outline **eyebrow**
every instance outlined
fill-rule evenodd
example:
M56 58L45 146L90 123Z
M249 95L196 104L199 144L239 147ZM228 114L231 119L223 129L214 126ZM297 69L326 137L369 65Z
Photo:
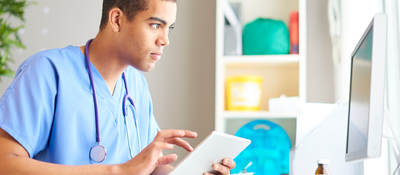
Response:
M151 20L160 22L165 25L168 23L164 20L160 18L156 17L151 17L147 19L150 20ZM174 23L170 26L174 26L176 24Z

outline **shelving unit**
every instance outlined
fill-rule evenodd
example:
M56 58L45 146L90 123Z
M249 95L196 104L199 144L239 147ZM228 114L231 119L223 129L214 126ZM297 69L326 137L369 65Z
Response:
M312 140L314 138L307 138L307 132L314 129L318 117L323 117L323 114L310 115L295 111L279 113L273 112L268 107L268 101L272 98L277 98L284 94L289 97L294 96L299 97L299 105L294 108L303 110L307 103L333 103L335 98L334 87L332 48L331 41L329 36L328 11L328 2L324 1L290 0L216 0L216 57L215 77L216 81L215 86L215 130L231 134L235 134L244 124L254 120L269 120L281 126L289 136L292 146ZM259 17L263 17L282 20L288 25L290 13L295 10L299 12L299 54L295 55L240 55L234 56L228 55L224 55L224 28L225 22L223 5L227 1L230 3L241 3L241 22L242 26ZM254 75L263 77L261 107L261 111L228 111L226 105L226 94L225 90L227 77L236 75ZM290 174L303 174L305 173L297 167L293 173L291 169ZM315 160L303 156L301 162L307 161L315 163ZM281 109L290 108L286 106L277 106ZM292 149L291 154L296 153L297 149ZM312 151L307 154L313 154Z
M270 98L277 98L282 95L291 96L299 96L302 100L302 85L301 80L303 75L301 67L301 63L304 59L300 49L300 54L272 55L224 55L224 13L223 5L225 0L217 0L216 8L217 12L216 37L216 102L215 130L233 134L243 125L253 120L264 119L277 123L285 129L294 145L296 140L297 118L297 113L270 113L268 107L268 102ZM263 77L261 101L261 111L226 111L225 90L226 77L236 76L238 75L254 75ZM270 0L254 0L250 1L242 0L228 0L229 3L240 3L241 7L242 25L243 25L259 17L265 17L282 20L288 25L290 12L295 11L299 11L300 15L299 0L282 0L278 1ZM300 39L303 37L300 33Z

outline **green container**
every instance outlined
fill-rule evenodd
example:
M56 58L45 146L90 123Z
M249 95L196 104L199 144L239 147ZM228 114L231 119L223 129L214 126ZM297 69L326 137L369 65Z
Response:
M243 30L243 55L254 55L277 54L288 54L290 48L289 33L288 28L284 22L279 20L269 19L263 18L259 18L247 24L246 24Z

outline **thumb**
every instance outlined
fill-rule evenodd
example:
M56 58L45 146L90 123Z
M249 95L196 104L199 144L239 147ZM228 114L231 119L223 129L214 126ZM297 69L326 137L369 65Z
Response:
M158 160L157 166L163 165L167 165L172 163L173 162L177 160L177 155L175 154L168 154L168 155L160 157Z

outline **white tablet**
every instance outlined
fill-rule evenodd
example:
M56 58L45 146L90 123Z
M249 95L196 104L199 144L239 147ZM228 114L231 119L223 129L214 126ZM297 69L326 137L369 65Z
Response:
M219 132L214 131L196 147L195 150L185 157L178 165L169 175L173 175L202 174L205 172L213 170L211 167L214 162L220 162L224 158L231 158L233 159L251 143L251 141L247 139Z

